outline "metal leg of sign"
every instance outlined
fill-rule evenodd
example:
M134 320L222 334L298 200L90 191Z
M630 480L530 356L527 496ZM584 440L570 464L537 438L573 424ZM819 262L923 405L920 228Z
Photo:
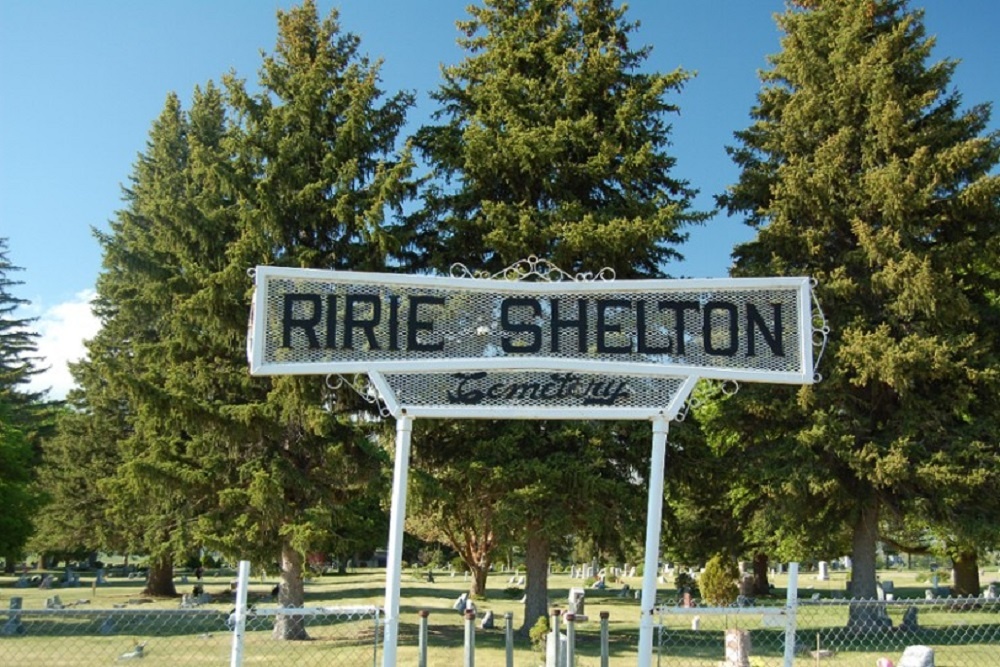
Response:
M653 421L653 437L649 480L645 555L641 601L641 614L639 634L638 659L638 667L650 667L652 663L652 653L656 599L663 496L663 484L668 426L668 419L662 415Z
M396 444L387 561L385 599L385 625L383 651L383 667L395 667L399 624L400 594L403 539L406 505L409 459L412 428L412 418L404 414L397 417Z

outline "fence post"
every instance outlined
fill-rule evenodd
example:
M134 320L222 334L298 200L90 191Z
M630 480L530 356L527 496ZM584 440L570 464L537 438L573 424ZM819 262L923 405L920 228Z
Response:
M567 613L565 616L567 632L567 642L566 665L568 667L574 667L575 661L575 614L571 613Z
M427 667L427 655L428 623L428 618L429 612L426 610L419 610L418 615L420 619L419 623L418 646L418 667Z
M234 615L233 634L230 667L241 667L243 663L243 655L246 619L247 613L247 594L250 570L250 561L239 561L237 588Z
M504 617L505 619L505 634L506 656L506 667L513 667L513 652L514 646L513 623L513 612L506 612Z
M609 667L609 611L600 611L600 638L601 650L600 667Z
M784 656L783 667L793 667L794 663L796 642L797 609L798 593L797 595L798 562L789 563L788 580L786 594L786 606Z
M474 667L475 662L474 658L475 648L475 626L476 612L468 609L465 613L465 636L464 659L464 667Z
M553 652L554 660L550 667L561 667L560 652L560 616L561 612L558 608L554 608L551 613L552 617Z

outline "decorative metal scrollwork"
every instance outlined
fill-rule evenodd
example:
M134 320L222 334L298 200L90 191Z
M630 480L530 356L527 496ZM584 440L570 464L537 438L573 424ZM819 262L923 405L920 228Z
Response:
M716 399L727 399L738 393L740 386L738 382L734 380L718 381L720 380L708 381L702 380L700 387L691 393L676 418L677 422L682 422L692 409L697 409L709 401Z
M339 374L330 374L325 377L325 385L330 391L335 392L345 388L349 388L368 404L376 408L381 418L386 419L392 415L378 391L366 375L355 375L349 378Z
M812 346L819 349L814 356L813 366L814 370L814 382L818 382L822 380L822 374L816 370L822 358L829 339L829 335L831 330L824 313L816 297L814 289L811 292L813 306L812 317ZM817 285L817 281L814 278L810 281L813 288Z
M516 262L498 272L491 274L485 271L472 271L465 265L461 263L456 263L451 266L450 273L452 277L479 279L520 281L529 280L538 280L546 282L560 282L564 281L579 282L613 281L616 276L614 269L606 266L596 273L590 272L581 272L572 274L550 262L532 255Z

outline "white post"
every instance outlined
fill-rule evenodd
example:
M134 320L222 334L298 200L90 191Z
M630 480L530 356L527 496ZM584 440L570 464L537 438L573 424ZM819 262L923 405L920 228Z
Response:
M790 667L794 666L797 618L797 605L798 595L797 590L798 562L791 562L789 566L786 594L786 617L784 653L783 667Z
M405 518L410 447L412 428L412 419L403 413L397 419L396 446L390 516L390 524L386 571L385 608L385 636L383 646L383 667L395 667L397 663L397 645L399 622L401 571L404 526Z
M243 655L247 609L247 595L250 570L250 562L244 560L239 562L237 587L235 604L233 634L230 667L241 667L243 663Z
M668 420L662 415L653 421L653 437L649 481L645 554L641 600L641 615L639 632L638 663L639 667L650 667L652 663L652 651L654 631L654 619L656 599L663 496L663 484L668 426Z

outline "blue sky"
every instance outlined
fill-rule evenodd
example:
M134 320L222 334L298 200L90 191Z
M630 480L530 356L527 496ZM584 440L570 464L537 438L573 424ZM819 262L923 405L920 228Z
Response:
M276 32L275 11L295 4L287 0L0 0L0 236L9 238L9 260L25 270L15 277L25 282L13 292L33 303L27 314L39 316L40 350L53 369L38 381L61 397L70 383L64 362L82 354L81 340L97 331L85 303L100 267L100 250L90 228L104 229L122 203L121 189L170 90L187 100L194 87L231 70L254 82L263 50L272 50ZM668 71L678 67L698 73L673 100L682 111L674 120L671 153L679 159L675 173L700 190L699 209L712 209L712 197L736 179L737 172L724 151L734 131L744 128L759 85L757 71L766 66L766 55L779 51L779 35L772 15L783 10L783 0L633 0L627 16L641 23L632 46L650 45L649 70ZM460 61L455 21L464 18L469 0L318 0L321 13L340 9L342 28L360 35L364 53L383 59L383 85L388 92L404 89L417 93L418 105L410 117L411 129L427 121L434 108L427 95L440 83L439 66ZM999 0L911 0L911 6L926 8L926 30L939 39L934 58L952 57L962 61L952 82L970 105L1000 98L1000 41L996 36L1000 10ZM687 261L667 269L677 277L725 277L732 245L750 234L739 221L720 216L692 231L690 242L681 249ZM1000 128L1000 109L995 109L992 129Z

